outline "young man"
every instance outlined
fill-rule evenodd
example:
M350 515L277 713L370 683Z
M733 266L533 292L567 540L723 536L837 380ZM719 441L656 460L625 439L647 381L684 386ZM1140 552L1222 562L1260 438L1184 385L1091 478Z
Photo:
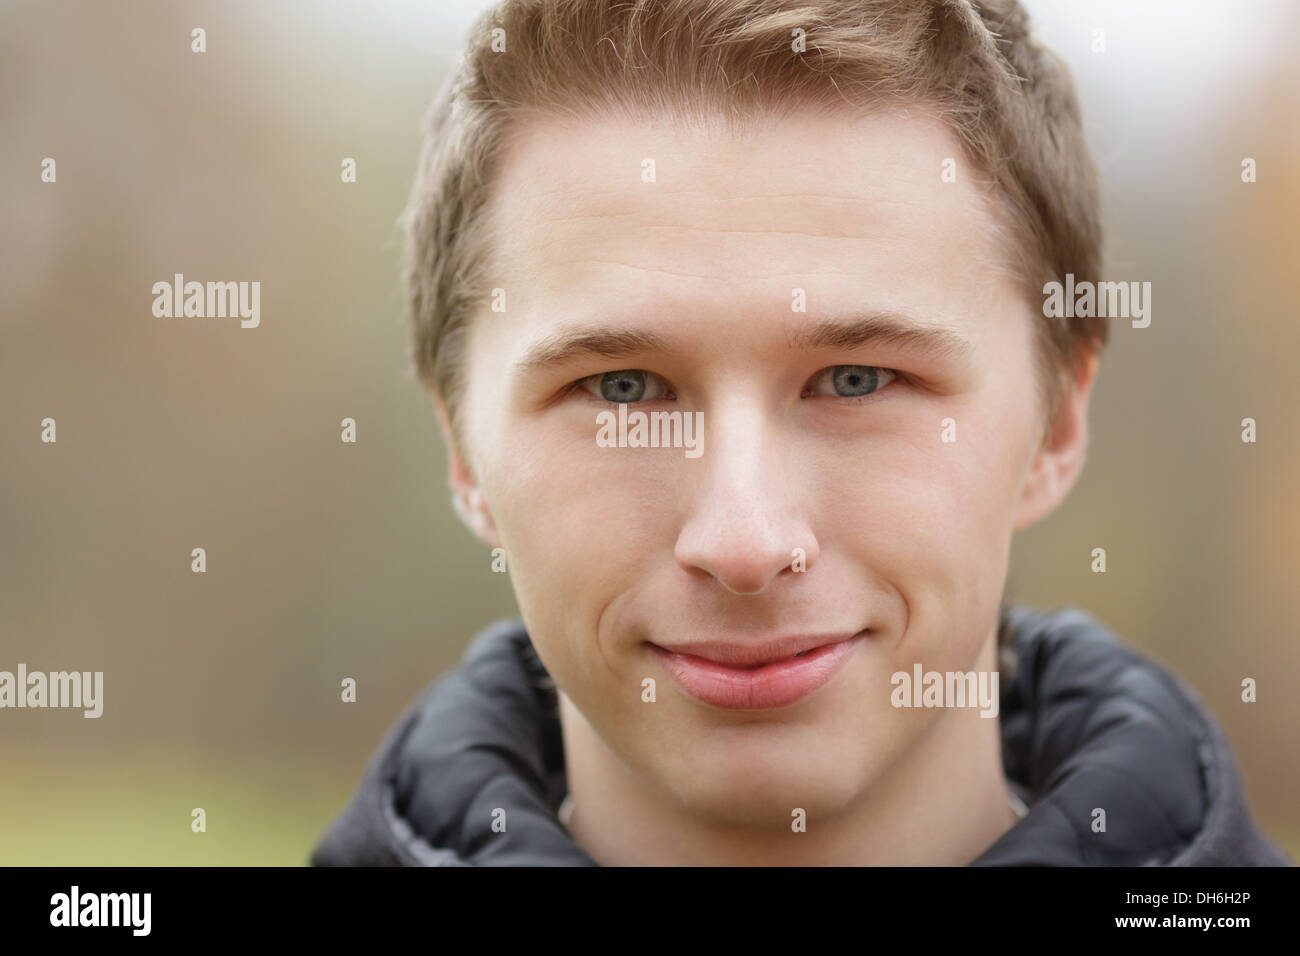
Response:
M930 0L531 0L503 3L480 22L463 65L436 104L408 219L417 362L444 423L456 507L477 536L504 556L523 618L483 630L463 662L408 709L376 756L354 801L312 854L314 864L1285 864L1248 817L1232 755L1215 721L1181 680L1127 649L1083 611L1039 612L1002 601L1012 536L1061 504L1085 461L1088 400L1106 333L1104 320L1045 318L1044 283L1098 277L1098 192L1068 75L1031 37L1017 4Z

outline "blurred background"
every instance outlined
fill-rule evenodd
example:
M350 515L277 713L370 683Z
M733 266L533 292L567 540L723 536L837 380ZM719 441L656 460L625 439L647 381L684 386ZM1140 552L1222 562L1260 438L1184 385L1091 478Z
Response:
M0 18L0 669L105 671L105 716L90 721L74 710L0 711L0 864L299 864L353 790L372 751L407 702L456 661L479 626L516 611L508 582L451 513L434 410L409 371L396 224L416 163L422 113L484 2L132 2L5 1ZM1142 331L1118 322L1094 395L1089 465L1064 508L1017 539L1009 583L1017 600L1039 605L1076 604L1188 679L1226 727L1258 822L1300 859L1299 587L1300 510L1295 357L1300 335L1293 278L1300 251L1300 67L1293 55L1300 10L1294 2L1030 2L1038 33L1071 64L1104 184L1109 279L1153 282L1153 324ZM152 285L179 272L192 279L261 281L261 328L241 330L237 319L154 319ZM1106 547L1109 573L1090 573L1089 552ZM1242 677L1258 679L1258 703L1240 702ZM190 808L207 810L207 834L190 833ZM1258 444L1240 442L1241 418L1258 421ZM190 572L191 548L207 548L207 573ZM57 419L57 444L39 442L43 418ZM357 444L340 443L342 418L357 420ZM357 679L357 703L340 703L342 678ZM357 183L340 182L343 157L357 160ZM192 28L206 29L207 53L190 52ZM1241 182L1242 158L1256 159L1258 182ZM43 158L57 160L57 183L41 182Z

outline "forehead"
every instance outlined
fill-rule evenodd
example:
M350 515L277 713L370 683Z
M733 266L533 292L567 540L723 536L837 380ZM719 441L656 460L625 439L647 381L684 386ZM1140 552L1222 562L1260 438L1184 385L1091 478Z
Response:
M863 113L813 111L731 127L708 119L688 126L658 117L604 116L582 120L539 115L515 126L502 152L489 218L493 233L493 285L507 288L514 318L542 322L609 297L738 310L789 308L793 288L806 289L810 313L821 307L843 310L872 306L948 318L967 310L974 299L999 294L1010 280L1001 266L1005 243L985 192L950 129L920 110Z

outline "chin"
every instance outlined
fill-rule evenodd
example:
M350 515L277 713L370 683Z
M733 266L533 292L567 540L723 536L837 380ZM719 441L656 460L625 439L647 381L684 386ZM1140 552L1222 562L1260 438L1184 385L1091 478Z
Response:
M699 738L668 767L660 768L661 777L690 813L726 825L789 829L794 808L802 808L809 818L827 818L859 800L864 785L858 766L846 760L843 750L829 745L814 727L797 728L801 732L782 735L790 739L774 741L770 732L753 734L753 740L737 741L737 730L758 730L753 727L718 732L712 742Z

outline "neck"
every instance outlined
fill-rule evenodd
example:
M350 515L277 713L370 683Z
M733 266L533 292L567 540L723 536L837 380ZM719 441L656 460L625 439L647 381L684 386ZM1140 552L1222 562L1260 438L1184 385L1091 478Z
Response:
M568 829L577 844L600 865L967 865L1016 822L1002 768L999 718L981 718L974 709L943 709L915 745L854 803L833 819L809 820L807 830L792 839L788 829L724 828L693 813L659 785L636 772L611 750L564 694L559 696L571 809ZM989 641L975 666L992 670L996 657L996 641Z

